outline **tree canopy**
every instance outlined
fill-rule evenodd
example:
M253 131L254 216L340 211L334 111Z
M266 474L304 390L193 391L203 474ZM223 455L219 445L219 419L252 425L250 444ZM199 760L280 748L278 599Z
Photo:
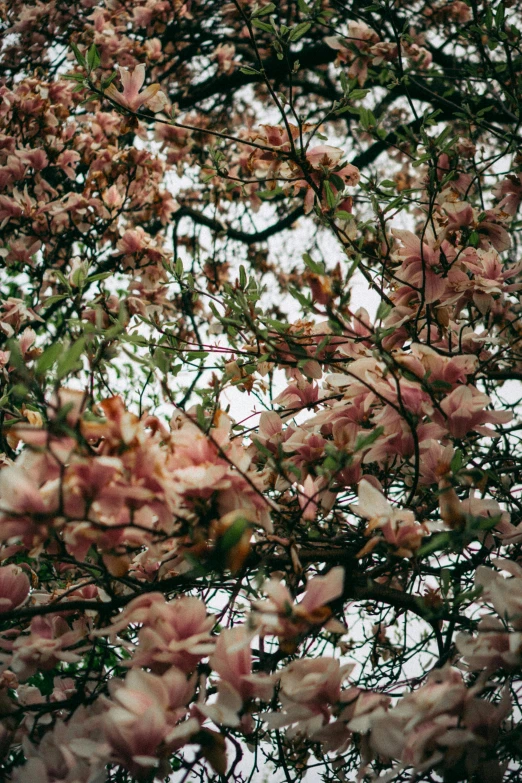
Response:
M522 200L522 10L517 0L280 0L3 0L0 17L0 769L11 783L91 783L165 780L208 783L407 781L496 783L520 780L522 659L522 268L519 207Z

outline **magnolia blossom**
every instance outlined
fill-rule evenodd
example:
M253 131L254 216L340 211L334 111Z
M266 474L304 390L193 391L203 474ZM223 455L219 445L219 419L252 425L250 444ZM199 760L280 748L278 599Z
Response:
M195 679L187 680L183 673L172 668L163 678L134 668L127 676L124 684L112 683L112 702L104 720L104 726L107 740L111 747L113 758L124 764L131 773L139 777L146 776L159 767L157 753L160 745L169 746L171 750L184 744L199 728L198 720L191 718L180 723L187 713L186 705L192 696L195 685Z
M12 650L12 657L9 665L21 681L25 681L38 670L45 671L53 669L61 661L68 663L76 663L82 660L80 642L85 640L87 629L82 621L75 623L75 627L71 628L64 618L56 615L33 617L28 633L19 635L13 642L0 638L0 649Z
M257 697L267 702L272 696L274 686L273 678L265 674L252 674L252 656L250 646L253 634L244 625L239 627L223 630L219 635L214 651L208 660L212 669L219 674L222 682L227 682L239 695L243 702Z
M343 152L341 149L325 144L321 144L306 151L306 159L314 169L318 169L322 167L327 168L332 168L337 165L343 156Z
M104 732L104 715L107 709L99 703L94 705L82 706L76 709L68 721L58 719L51 729L46 732L38 743L31 741L25 736L23 740L23 750L28 761L24 766L15 768L12 779L14 783L27 783L27 781L39 781L39 783L87 783L105 776L106 766L110 759L111 749Z
M256 674L252 673L252 664L251 643L254 633L245 626L240 626L221 631L217 640L215 649L209 660L210 667L221 676L217 686L218 695L216 702L203 704L198 702L197 713L214 721L218 726L222 725L236 727L240 725L247 733L251 733L253 726L251 717L245 711L241 719L239 713L247 708L253 699L268 701L272 698L277 677L262 673Z
M325 657L316 659L303 659L292 662L281 672L282 712L267 715L266 720L270 728L278 728L284 726L293 726L286 734L290 737L302 735L312 738L331 720L331 705L335 705L341 700L341 685L353 670L353 664L341 665L337 659Z
M458 634L455 641L457 649L471 670L485 669L491 672L498 670L512 671L518 669L522 664L522 633L507 631L504 624L496 618L485 616L479 623L476 637L463 632Z
M495 190L495 195L500 201L497 207L510 215L515 215L522 200L522 174L511 174L497 186Z
M120 76L124 92L120 92L112 82L105 92L108 97L117 103L133 112L137 112L143 104L147 105L153 112L161 111L166 101L166 97L160 90L160 84L151 84L140 92L145 80L145 64L140 64L135 66L131 72L128 68L119 67Z
M25 600L29 594L30 586L29 580L27 575L20 567L13 565L0 567L0 613L8 611L21 605Z
M402 698L396 707L385 714L376 712L371 723L370 746L379 756L390 759L398 759L406 766L412 766L418 773L439 764L450 769L460 761L472 772L483 763L483 753L487 753L488 744L494 742L495 732L510 712L510 705L507 690L497 706L477 698L481 686L467 688L459 671L446 666L431 673L425 685Z
M440 405L441 411L437 410L433 412L433 419L442 426L446 426L451 434L458 438L465 437L469 431L475 431L488 436L494 435L494 430L484 425L489 424L498 424L505 423L511 420L513 414L509 411L490 411L485 408L492 402L487 395L478 391L473 385L460 385L443 399Z
M512 574L511 578L506 578L492 569L482 566L477 569L475 580L477 586L483 588L485 599L490 602L501 619L507 621L518 631L522 631L522 569L516 564L501 560L497 563L501 568Z
M335 633L345 633L345 627L335 619L331 619L331 610L328 604L342 595L344 583L344 567L334 567L323 577L315 577L308 582L304 595L299 603L295 604L289 590L280 581L273 579L264 584L263 591L268 596L268 600L252 602L253 611L252 622L261 635L274 634L290 648L294 647L299 636L313 626L322 626Z
M434 248L426 240L422 241L410 231L402 229L392 229L392 236L401 243L394 254L394 258L402 263L397 273L399 279L410 285L423 290L426 303L431 303L443 296L447 285L446 279L437 272L440 261L440 255L439 250Z
M357 78L360 87L365 83L368 73L368 66L371 60L371 54L374 46L379 43L379 35L362 21L349 21L347 35L342 37L334 36L328 36L324 40L328 46L338 51L338 58L340 62L346 62L350 63L348 74L351 79Z
M375 486L363 478L359 483L358 496L359 504L351 507L353 511L368 520L365 535L369 536L376 530L380 531L385 541L395 549L395 554L400 557L412 557L414 553L419 547L423 538L428 532L426 527L416 521L412 511L394 509ZM382 539L378 536L374 536L357 555L362 557L373 549Z
M299 496L299 504L302 510L302 520L314 520L317 514L318 509L317 498L319 494L321 485L323 482L319 479L314 479L309 475L305 480L302 492ZM288 449L289 442L286 445Z
M338 183L340 179L347 186L356 186L360 179L360 172L353 164L338 165L343 155L342 150L328 145L320 145L307 151L306 156L308 162L315 171L309 175L316 187L315 191L308 179L299 180L294 183L294 194L301 188L305 188L304 209L305 213L310 212L314 204L317 190L321 192L320 201L323 209L328 209L329 205L326 188L323 181L324 177L328 177L328 186L333 195L337 196L339 188ZM330 176L329 172L335 175L335 179Z
M149 666L154 672L163 673L172 666L176 666L186 673L192 672L199 661L214 650L214 642L209 633L215 622L213 616L207 616L206 607L200 599L187 597L168 603L160 593L150 593L133 600L115 621L112 626L98 633L106 635L115 633L131 624L138 623L143 624L138 634L138 644L129 666Z

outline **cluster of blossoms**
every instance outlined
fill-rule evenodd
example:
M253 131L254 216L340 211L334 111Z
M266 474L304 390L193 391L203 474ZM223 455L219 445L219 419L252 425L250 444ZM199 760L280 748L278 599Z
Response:
M151 580L158 569L162 574L177 566L177 547L204 547L207 541L220 538L237 518L248 520L249 525L271 530L269 506L262 493L266 480L262 473L251 471L251 460L241 442L230 440L230 421L225 414L218 415L208 436L189 416L174 416L169 430L155 417L146 416L141 419L125 410L122 400L116 397L101 402L96 410L98 417L82 417L81 410L86 397L82 392L63 389L58 396L56 407L49 410L51 422L57 410L66 410L66 426L76 427L85 446L81 447L73 437L53 435L45 428L29 424L13 425L9 435L31 446L0 472L2 541L18 538L28 549L53 546L58 555L62 548L81 563L94 544L114 573L124 573L131 567L128 552L137 551L155 541L160 549L151 551L149 559L142 555L133 567ZM201 503L209 509L206 521L198 512Z
M509 0L502 3L418 2L347 9L342 3L197 0L74 0L68 3L8 0L0 25L0 385L0 763L5 781L54 783L149 782L180 774L180 780L245 782L243 746L283 767L287 780L300 779L311 765L340 781L418 777L500 783L520 754L518 690L522 668L522 570L520 421L509 383L522 379L522 262L517 262L522 159L515 151L520 115L521 38ZM353 302L352 277L366 277L369 302ZM285 242L285 230L301 228L309 255L297 240ZM242 392L250 409L236 415L233 406Z
M166 298L164 263L169 256L159 242L140 227L153 215L165 225L176 209L176 203L164 186L165 163L144 149L119 147L118 140L126 129L126 119L100 109L87 123L74 115L78 100L69 81L46 82L35 78L22 81L11 88L0 86L0 118L2 138L0 153L0 223L2 230L0 256L7 267L42 276L38 305L55 304L57 296L88 293L79 314L88 319L95 299L89 287L103 275L119 266L132 275L129 293L123 302L130 313L171 312L172 304ZM121 305L116 296L100 298L108 315L118 313ZM99 253L95 259L88 250L88 238L93 232L99 236ZM77 255L77 243L86 243L85 256ZM76 179L81 172L81 185Z
M347 26L346 34L339 36L329 36L325 38L325 43L338 52L338 62L348 64L348 75L362 87L368 78L368 68L372 65L380 65L384 62L393 62L398 60L401 55L409 60L413 67L420 69L428 69L432 63L432 56L429 50L424 46L425 40L422 34L414 35L399 43L381 40L378 34L365 23L360 21L350 21Z
M30 608L50 606L52 614L28 616L24 628L5 632L0 639L3 692L5 745L24 743L29 766L13 777L38 771L51 780L57 769L64 780L87 780L108 763L121 764L138 779L168 774L170 757L188 744L196 746L215 770L223 775L227 765L224 741L207 722L250 735L258 718L271 729L287 726L287 741L305 738L322 746L325 752L344 753L354 733L364 737L364 759L397 759L422 771L444 759L446 765L477 762L476 745L487 760L493 734L509 713L509 701L497 707L477 699L482 686L469 690L458 673L450 669L392 707L390 697L345 683L354 666L333 657L295 661L272 673L262 671L250 651L254 638L275 638L283 655L295 651L312 631L343 635L347 628L332 616L331 605L345 593L345 570L340 566L310 580L298 603L280 580L273 578L262 587L267 599L254 601L243 625L212 634L216 621L198 597L182 597L170 602L153 590L133 599L129 586L183 578L196 554L202 563L220 553L233 571L242 567L257 537L289 546L272 534L269 503L262 496L269 476L254 469L251 456L239 441L230 441L230 419L221 413L207 434L188 416L175 416L169 429L153 416L140 419L126 411L119 397L99 404L96 417L84 414L85 394L63 388L48 412L50 424L62 409L68 427L80 434L82 441L29 424L11 426L10 434L27 445L15 462L0 470L0 487L4 562L23 551L45 551L57 573L73 572L76 564L98 565L120 585L116 595L84 579L63 590L30 590L29 571L14 565L0 566L0 612L12 612L29 601ZM87 680L81 686L64 676L55 677L51 702L75 702L81 688L94 702L65 725L60 721L37 747L30 740L31 721L12 722L17 702L45 707L49 704L36 686L25 684L39 672L52 672L64 664L79 663L94 639L109 638L114 647L125 651L125 667L131 669L122 681L110 679L108 696L96 696ZM411 557L428 531L409 510L395 510L371 480L359 481L359 505L352 510L369 521L366 533L374 536L358 555L364 557L383 539L397 557ZM488 632L487 650L503 666L513 666L513 638L482 622L477 642L461 635L456 644L472 668L485 666L483 633ZM479 572L478 579L488 584L494 606L503 606L517 629L517 615L504 594L503 584ZM126 606L107 627L96 628L96 619L105 617L104 604L112 612L122 601ZM211 690L196 671L205 660L218 680ZM277 685L281 707L277 713L259 708L272 700ZM247 523L224 549L227 536L239 519ZM479 501L475 514L492 510ZM483 745L486 728L491 741ZM217 697L207 700L217 685Z
M291 675L292 666L272 675L254 672L250 646L254 637L277 636L282 642L326 622L330 614L327 604L343 593L343 568L311 580L300 603L295 608L288 589L271 581L264 589L270 600L258 602L244 625L211 635L217 618L208 615L205 604L197 597L183 597L168 603L161 593L150 592L131 600L109 627L94 630L94 619L109 599L100 588L80 583L59 597L60 603L49 617L35 616L21 635L6 632L0 640L2 655L2 734L4 750L23 741L28 763L13 779L17 781L38 771L47 780L88 781L109 763L119 763L138 779L148 779L152 770L159 778L168 773L170 756L188 743L198 745L213 768L223 775L226 769L226 750L222 737L207 725L209 720L218 726L233 727L248 735L253 731L253 715L261 703L271 701L276 684ZM79 662L91 638L107 637L126 653L128 673L123 680L110 679L108 697L101 696L90 706L76 712L66 725L60 720L37 747L30 740L32 721L12 722L18 704L41 706L73 702L84 690L92 702L95 695L88 682L56 676L50 700L45 699L37 687L25 684L38 672L53 671L58 664ZM30 589L27 574L15 566L0 567L1 611L6 613L26 602ZM206 680L197 677L196 669L206 659L217 679L217 699L207 701ZM74 605L77 600L85 601L91 611L79 616ZM41 607L54 599L41 593L35 597ZM329 622L327 627L344 633L344 627ZM327 668L339 668L339 661L331 659ZM129 630L136 629L135 641L130 642ZM323 709L323 724L328 719Z

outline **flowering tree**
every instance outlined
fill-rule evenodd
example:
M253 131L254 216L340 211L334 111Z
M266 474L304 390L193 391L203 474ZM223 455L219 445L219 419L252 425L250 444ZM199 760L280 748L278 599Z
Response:
M262 781L269 773L284 781L420 780L518 781L522 754L519 698L522 686L522 452L520 410L522 317L518 211L522 196L522 41L517 0L394 1L266 0L7 0L1 4L0 97L0 748L2 780L77 783L112 781Z

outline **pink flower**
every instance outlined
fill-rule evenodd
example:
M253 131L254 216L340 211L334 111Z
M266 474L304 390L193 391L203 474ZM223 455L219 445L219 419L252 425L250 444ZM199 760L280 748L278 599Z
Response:
M425 379L430 385L439 381L452 386L458 383L466 383L468 376L474 372L478 363L478 358L470 354L450 357L442 356L429 346L415 343L411 347L411 353L397 353L396 359L401 365L405 366L421 379Z
M365 533L368 537L376 529L380 530L385 541L396 549L395 554L400 557L412 557L414 553L419 547L423 537L428 533L427 529L416 521L412 511L406 510L398 510L393 508L378 489L364 478L359 483L358 498L359 504L351 507L354 512L369 520ZM358 557L362 557L374 548L382 540L378 536L372 538L358 554Z
M476 573L475 581L476 587L483 587L485 600L492 604L500 618L509 622L516 631L522 631L522 571L517 564L502 560L497 565L515 575L507 579L497 572L484 566L479 566Z
M74 179L75 175L75 168L80 160L80 154L74 150L66 150L60 154L56 160L56 166L60 168L70 179Z
M176 724L187 714L186 705L193 695L195 680L188 681L181 672L173 670L163 677L133 669L127 676L124 684L112 684L113 702L106 716L104 724L107 739L112 749L114 758L124 765L132 774L138 777L147 776L158 764L158 747L164 743L174 740L182 742L199 729L199 723L193 719L186 721L180 731L176 731Z
M42 467L45 471L45 460L39 459L40 455L33 455L25 451L16 463L3 469L0 473L0 519L2 528L0 537L3 541L12 536L26 537L29 542L40 527L44 529L51 518L51 514L57 509L59 501L59 487L52 482L48 482L47 486L39 486L38 477L35 473L37 468ZM45 431L33 428L35 434ZM34 526L30 516L34 514Z
M357 78L359 85L362 86L366 79L368 71L368 64L371 58L371 52L374 45L379 42L379 38L377 34L363 22L354 21L350 21L348 25L348 35L341 38L334 36L329 36L324 39L325 43L332 48L339 51L338 58L340 62L347 62L351 63L348 74L351 79Z
M312 148L306 152L306 159L314 169L327 168L332 168L337 165L343 156L343 151L340 149L326 144L322 144Z
M318 509L317 499L320 491L320 487L323 482L322 478L315 479L310 475L308 475L305 480L304 484L298 496L298 500L302 512L301 519L305 521L313 521L316 517Z
M272 696L274 685L272 677L262 674L256 675L252 674L252 658L250 646L252 635L244 625L235 628L223 630L218 637L214 653L210 657L209 661L211 668L220 675L221 680L226 682L235 689L243 701L258 697L267 702Z
M74 427L77 423L85 407L88 397L87 392L63 387L54 393L47 411L47 414L50 420L55 419L59 413L65 413L65 418L69 427Z
M359 169L355 166L349 163L347 163L341 168L335 171L335 174L343 179L344 183L348 186L354 186L358 184L360 180L360 173ZM339 208L343 210L344 205L340 203Z
M446 289L447 281L432 269L440 263L440 251L431 247L426 241L422 241L411 232L403 229L392 229L392 234L401 244L393 254L395 259L402 262L397 274L399 279L405 283L423 291L426 303L431 303L442 297Z
M423 771L437 764L452 769L462 760L471 768L481 768L487 747L495 742L497 729L511 710L507 689L497 706L477 698L480 685L468 689L459 671L448 666L431 672L425 685L402 698L396 707L384 714L377 712L371 721L370 745L375 752L386 759L399 759L406 766L411 766L418 771Z
M29 593L30 585L27 575L22 569L15 565L9 565L4 567L0 567L0 613L8 611L22 605Z
M323 625L334 633L344 633L346 629L337 620L331 619L331 608L327 605L342 595L344 583L344 567L335 567L330 570L326 576L313 578L309 581L304 595L300 603L296 605L287 587L274 578L270 580L263 586L263 592L268 596L268 600L253 602L254 611L253 620L261 635L274 634L290 649L295 649L297 638L311 627Z
M209 635L215 621L213 616L207 616L205 604L201 600L191 597L184 597L171 602L166 602L162 594L150 593L139 597L130 603L109 629L104 629L103 634L113 633L135 623L143 623L138 635L138 645L130 665L135 666L146 666L159 673L165 672L172 666L176 666L186 673L193 671L199 661L214 650L214 639Z
M461 385L456 388L446 397L442 400L440 407L444 416L436 409L432 417L435 422L445 426L454 437L463 438L471 431L476 431L483 435L491 436L496 433L485 424L501 424L511 420L512 414L508 411L489 411L484 409L490 404L490 398L485 394L479 391L472 385Z
M339 660L327 657L314 659L302 659L291 662L281 673L281 691L280 698L282 707L279 712L267 714L266 721L270 729L276 729L285 726L292 726L287 732L289 739L299 734L313 738L330 721L332 708L341 701L341 685L354 668L352 663L341 666Z
M519 205L522 200L522 174L511 174L497 186L494 192L496 196L500 201L497 207L513 217L518 209Z
M464 658L470 669L475 670L487 669L492 672L498 670L509 671L520 668L522 661L521 651L522 647L522 635L519 631L514 633L506 630L505 626L499 619L485 616L480 622L475 637L463 632L457 634L455 642L458 651Z
M145 64L138 64L131 73L128 68L119 67L120 75L123 87L123 92L118 91L114 84L109 85L106 91L106 95L112 100L133 112L137 112L141 105L145 104L154 112L161 111L165 103L166 99L164 95L160 90L160 84L154 84L150 85L140 92L145 80Z
M216 48L212 56L212 59L217 61L219 72L229 73L234 67L236 63L234 62L235 50L235 46L232 44L219 44Z
M23 766L16 768L13 775L13 783L26 783L36 781L40 783L84 783L105 777L105 769L109 760L110 748L104 736L103 725L104 709L99 702L88 707L81 706L75 710L67 722L58 719L51 730L46 731L36 745L24 738L24 754L28 760Z
M37 617L32 619L28 635L24 633L17 637L12 645L13 651L13 657L9 667L16 673L21 680L26 680L38 670L47 671L54 668L59 661L74 663L81 661L81 651L77 647L78 643L84 638L86 630L80 623L72 630L64 618L56 615ZM0 646L5 647L7 643L0 640Z

